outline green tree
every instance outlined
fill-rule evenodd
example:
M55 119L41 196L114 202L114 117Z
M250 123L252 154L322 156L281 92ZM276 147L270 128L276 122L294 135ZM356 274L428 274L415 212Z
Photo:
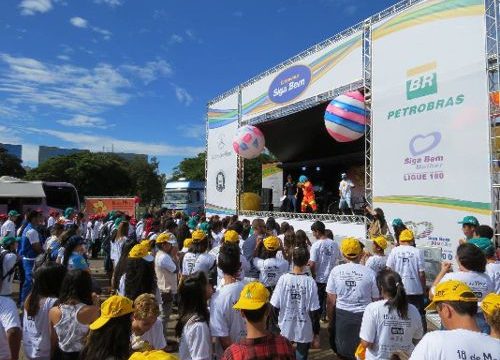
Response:
M173 173L172 178L177 181L180 178L185 178L189 180L194 180L205 181L205 168L206 152L202 152L195 157L189 158L185 158L173 169Z
M272 155L264 154L260 154L257 158L244 160L244 177L243 192L252 192L259 193L262 188L262 164L271 163L277 161Z
M22 162L23 161L12 155L7 153L6 149L0 147L0 176L5 176L3 175L9 176L16 177L20 178L25 176L26 172L22 166Z
M160 204L163 197L163 192L164 186L162 181L162 177L159 173L159 164L156 157L152 157L150 162L140 157L135 157L128 165L131 177L134 184L134 189L133 193L141 198L143 203L148 204L153 203Z

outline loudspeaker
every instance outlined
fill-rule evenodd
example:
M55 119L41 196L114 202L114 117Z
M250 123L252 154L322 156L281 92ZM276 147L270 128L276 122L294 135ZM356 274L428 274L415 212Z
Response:
M273 202L273 190L269 188L262 188L261 191L261 204L272 204Z

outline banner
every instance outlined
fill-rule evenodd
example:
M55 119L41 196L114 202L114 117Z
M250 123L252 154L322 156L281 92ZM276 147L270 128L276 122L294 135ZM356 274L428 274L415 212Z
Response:
M283 189L284 185L283 180L283 170L277 166L279 163L272 163L270 164L262 164L262 188L267 188L272 189L272 203L275 211L279 211L281 204L280 198L283 194Z
M417 233L418 245L441 247L443 259L452 260L459 240L463 235L458 221L467 215L475 215L480 223L491 225L491 192L487 76L486 70L484 2L480 0L430 0L425 1L379 23L373 29L372 67L373 163L373 192L375 206L383 209L388 220L400 218Z
M232 140L238 127L238 100L239 94L236 92L215 103L209 104L208 115L207 169L206 188L206 200L205 209L206 213L210 215L217 214L236 214L237 184L237 156L232 147Z
M88 215L105 215L112 211L120 211L132 217L135 217L135 202L133 197L90 197L92 198L85 197L85 213Z
M244 121L252 118L312 97L362 79L362 66L361 31L296 61L283 70L276 71L249 85L242 88L242 120Z

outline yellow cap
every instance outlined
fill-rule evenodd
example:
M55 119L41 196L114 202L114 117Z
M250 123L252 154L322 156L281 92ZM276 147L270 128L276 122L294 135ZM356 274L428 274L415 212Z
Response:
M455 280L450 280L445 282L444 282L437 285L434 291L434 296L431 303L427 306L425 310L435 310L438 302L449 301L474 302L478 302L478 299L469 287L465 283Z
M263 241L264 248L269 251L275 251L279 249L280 247L280 241L277 237L273 236L268 236L270 237L266 237Z
M381 248L384 250L387 248L387 241L385 236L378 236L371 239L371 240Z
M174 245L176 244L176 240L175 236L172 233L168 232L164 232L166 233L161 233L156 239L156 244L167 243L171 243L169 244Z
M191 233L192 240L195 244L196 243L200 242L206 238L206 235L204 231L200 230L196 230Z
M115 295L110 297L105 301L101 305L101 313L99 318L89 325L90 330L96 330L100 328L106 324L110 319L120 317L124 315L129 314L133 312L133 301L123 296Z
M343 255L348 258L354 258L358 256L362 251L362 247L361 244L358 239L351 237L347 237L342 241L340 249Z
M491 293L486 296L483 299L481 304L481 308L486 315L491 316L492 316L495 310L499 311L500 309L500 294Z
M399 241L402 242L409 242L414 241L414 235L412 231L408 229L406 229L402 231L399 236Z
M142 258L147 261L151 262L154 259L152 255L149 254L150 246L148 245L150 244L143 241L139 244L135 245L130 251L128 257L130 258L137 259Z
M270 294L266 287L261 283L257 281L253 281L245 285L240 294L239 300L233 307L234 309L239 310L255 310L259 309L266 304L269 300Z
M135 352L130 356L129 360L177 360L179 359L175 356L171 354L167 353L162 350L152 350L154 351L139 352Z
M224 234L224 242L229 243L238 243L239 241L239 235L236 231L232 230L227 230Z
M186 238L183 243L183 247L188 248L190 247L193 242L192 238Z

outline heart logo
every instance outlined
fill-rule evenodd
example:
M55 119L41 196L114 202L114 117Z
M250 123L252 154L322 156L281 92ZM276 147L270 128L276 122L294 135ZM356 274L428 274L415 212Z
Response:
M408 221L404 224L414 233L415 239L424 239L431 235L434 229L434 227L432 223L427 221L419 222L417 223L412 221Z
M423 154L433 149L440 143L442 136L440 132L433 132L426 135L419 134L414 136L409 143L409 149L412 156L418 156Z

